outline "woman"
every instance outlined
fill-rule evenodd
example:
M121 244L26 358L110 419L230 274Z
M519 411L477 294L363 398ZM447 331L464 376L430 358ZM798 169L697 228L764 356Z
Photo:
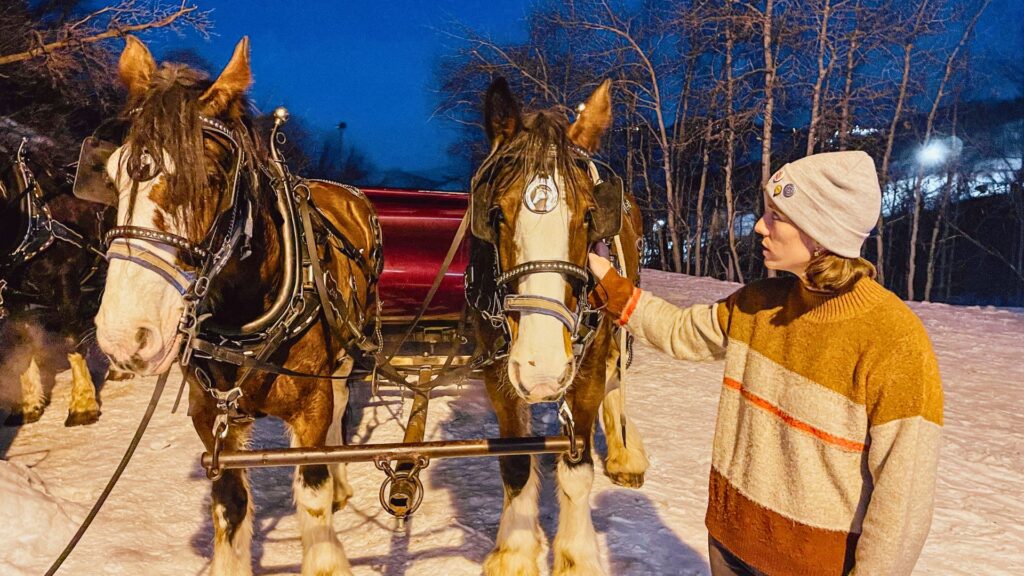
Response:
M725 372L714 442L707 517L712 575L820 575L895 576L911 573L930 527L942 414L943 394L936 360L922 323L904 303L874 280L875 268L858 254L880 213L880 190L872 159L862 151L812 155L787 165L774 175L765 192L766 210L754 229L763 239L765 266L793 275L751 283L720 302L681 309L631 285L598 256L590 255L590 265L602 288L605 310L636 335L675 358L691 360L725 357Z

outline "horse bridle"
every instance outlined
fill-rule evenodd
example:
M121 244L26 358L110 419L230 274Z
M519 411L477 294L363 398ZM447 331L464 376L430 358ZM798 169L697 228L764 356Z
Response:
M23 139L15 155L15 179L18 190L13 197L7 198L9 204L24 211L27 225L18 246L0 259L0 318L6 316L3 292L10 290L7 278L9 273L30 261L58 241L64 242L93 253L99 257L103 257L103 252L80 233L53 218L33 173L29 168L25 157L26 153L27 139ZM39 294L13 292L20 297L32 302ZM80 281L83 286L94 276L97 267L96 266ZM4 196L10 193L4 188Z
M227 263L240 240L247 244L251 240L252 222L252 205L250 197L240 192L239 181L243 171L250 163L244 148L239 145L232 130L217 119L199 116L203 133L215 135L226 140L232 149L234 161L229 177L231 203L229 209L218 213L202 241L196 243L182 236L153 228L131 225L116 225L103 236L108 258L124 260L144 267L156 273L188 299L201 301L205 296L209 283ZM230 218L228 228L222 237L218 233L224 217ZM134 179L132 194L137 194L139 181ZM176 261L181 261L186 266L179 266Z
M564 325L570 334L574 361L578 365L594 336L600 319L600 311L589 306L588 295L596 287L596 281L587 269L571 262L559 260L543 260L523 262L506 271L502 270L498 244L497 228L494 222L490 195L483 199L478 188L480 176L495 158L487 157L471 186L471 222L474 236L490 245L494 249L492 275L496 279L493 289L489 294L479 288L480 272L468 266L465 279L467 298L470 306L495 328L503 330L503 338L486 360L491 362L506 355L512 340L512 331L509 319L511 313L538 313L554 318ZM626 208L621 180L609 165L592 157L580 148L572 147L570 151L576 161L586 163L585 169L594 183L596 211L603 224L600 230L588 238L588 246L594 242L604 241L620 233L622 211ZM576 298L576 310L570 310L563 301L545 296L513 293L509 289L514 282L526 276L541 273L554 273L564 277L571 287ZM609 180L602 180L596 166L603 166L609 173Z
M196 243L176 234L139 226L117 226L107 233L108 257L124 259L153 270L183 295L186 304L177 330L184 336L180 364L188 367L195 352L205 359L240 366L243 370L239 383L254 369L292 375L299 373L268 364L265 360L286 340L304 332L322 313L329 319L343 317L341 321L329 322L340 330L342 326L353 332L343 348L358 347L363 353L376 351L380 346L353 326L344 303L330 302L326 296L328 290L314 271L319 269L309 219L315 216L343 254L354 261L367 277L368 286L374 286L381 272L382 260L379 256L381 233L375 218L372 222L376 244L371 256L377 260L373 268L365 256L312 205L308 186L291 175L275 144L284 140L277 128L288 118L286 113L274 126L271 136L270 165L266 165L247 154L230 128L216 119L199 116L203 132L227 140L234 152L235 161L231 176L230 208L219 213L202 242ZM258 317L240 326L226 326L215 323L206 301L211 283L242 244L241 260L249 256L253 230L253 199L241 191L239 183L243 174L250 175L254 191L259 185L259 173L267 177L277 196L277 207L282 220L280 235L283 256L281 285L271 306ZM80 175L106 164L103 158L88 159L89 150L112 151L115 147L86 140L78 167ZM172 263L139 241L156 245L160 251L172 253L185 263L188 268ZM110 197L83 190L75 195L110 204ZM216 397L234 393L235 406L241 388L220 392L203 386ZM224 218L229 218L223 236L218 233ZM197 376L202 381L201 369L196 368ZM316 279L316 291L310 287Z

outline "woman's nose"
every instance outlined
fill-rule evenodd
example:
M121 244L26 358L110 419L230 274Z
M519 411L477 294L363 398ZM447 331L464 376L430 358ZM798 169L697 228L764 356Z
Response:
M754 229L755 232L763 236L768 236L769 232L763 215L756 223Z

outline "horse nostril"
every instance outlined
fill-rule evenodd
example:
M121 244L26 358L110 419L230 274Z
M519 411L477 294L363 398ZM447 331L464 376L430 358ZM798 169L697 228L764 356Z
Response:
M136 332L135 338L138 345L139 349L141 349L145 347L148 341L151 336L151 332L149 329L140 327Z
M574 376L573 371L573 364L570 362L566 367L559 379L559 384L564 385L568 380Z

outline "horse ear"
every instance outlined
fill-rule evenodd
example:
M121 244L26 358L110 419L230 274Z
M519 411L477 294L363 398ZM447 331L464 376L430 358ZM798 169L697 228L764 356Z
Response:
M498 77L492 83L488 89L485 99L484 118L484 123L487 136L493 147L502 141L506 141L514 136L521 126L521 119L519 107L509 88L507 81L502 77Z
M203 106L203 113L208 116L215 117L227 110L229 105L244 94L252 83L252 77L249 60L249 40L246 35L238 43L228 64L214 83L202 96L200 100Z
M151 78L156 68L156 63L148 49L142 42L132 35L127 35L125 47L119 59L119 76L122 83L128 90L130 98L134 100L146 92Z
M569 129L569 138L577 145L589 152L595 152L599 145L601 136L610 126L612 122L611 79L606 79L592 94L588 99L578 117Z

